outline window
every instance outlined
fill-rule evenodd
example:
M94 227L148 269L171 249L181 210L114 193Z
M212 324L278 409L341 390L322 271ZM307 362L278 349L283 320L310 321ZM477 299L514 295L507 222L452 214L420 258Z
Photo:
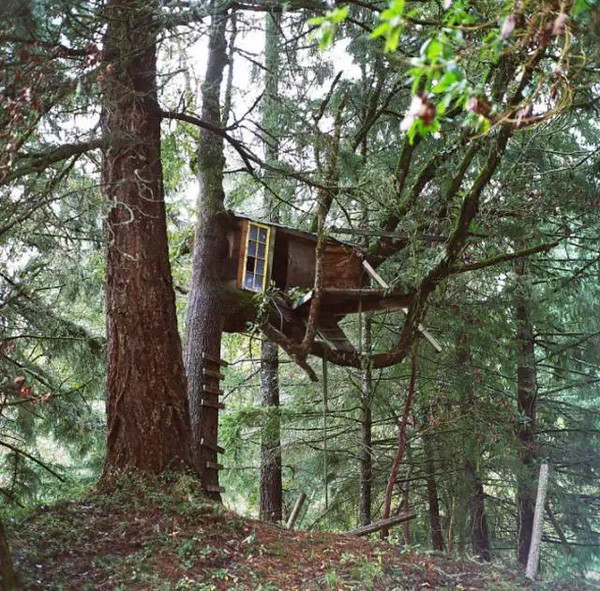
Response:
M243 287L248 290L259 292L264 291L266 283L266 277L268 258L270 231L270 227L250 222L249 221L248 226L245 255L243 278Z

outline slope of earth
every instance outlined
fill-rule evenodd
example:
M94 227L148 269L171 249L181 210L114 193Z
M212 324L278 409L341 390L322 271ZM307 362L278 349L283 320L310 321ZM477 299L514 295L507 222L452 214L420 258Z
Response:
M197 485L192 479L178 478L167 484L128 477L120 480L109 489L97 490L85 498L38 510L23 521L13 524L11 540L16 565L26 589L90 589L163 590L172 589L221 590L384 589L407 590L418 589L509 590L530 588L518 575L492 567L439 555L429 556L402 553L391 546L334 534L294 532L242 518L205 499L197 493ZM575 589L567 586L552 586L553 589Z

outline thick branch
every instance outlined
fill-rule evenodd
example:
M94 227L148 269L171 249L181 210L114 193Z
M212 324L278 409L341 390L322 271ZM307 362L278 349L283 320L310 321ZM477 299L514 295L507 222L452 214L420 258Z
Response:
M547 252L556 247L560 242L559 240L523 249L513 253L505 253L498 255L476 262L458 266L455 266L450 269L450 274L455 274L482 269L499 264L521 258L542 252Z
M67 159L71 157L104 147L107 142L103 137L85 142L70 144L66 144L54 147L44 152L38 153L32 153L21 156L16 160L17 166L15 169L9 171L4 178L0 180L0 186L5 185L18 178L31 174L39 173L52 165Z

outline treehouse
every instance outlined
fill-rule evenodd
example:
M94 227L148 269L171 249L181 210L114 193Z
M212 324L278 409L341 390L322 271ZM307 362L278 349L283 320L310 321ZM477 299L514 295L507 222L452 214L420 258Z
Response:
M281 330L292 338L303 335L315 281L317 235L278 224L259 222L247 217L234 215L227 231L227 258L223 268L222 278L228 287L248 294L265 292L269 287L274 287L275 315ZM384 289L367 289L368 276L378 275L365 261L364 253L356 246L328 237L322 257L323 274L321 303L318 321L318 336L332 347L340 351L353 352L354 348L338 324L346 315L373 310L403 310L410 302L409 296ZM227 332L241 332L251 318L252 308L241 305L232 309L224 325Z

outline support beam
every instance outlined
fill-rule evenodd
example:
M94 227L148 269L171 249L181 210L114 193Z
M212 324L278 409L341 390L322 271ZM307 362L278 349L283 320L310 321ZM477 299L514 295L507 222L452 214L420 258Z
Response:
M386 290L390 290L390 287L374 268L365 260L363 260L363 266L365 269L374 280ZM421 323L418 327L421 333L439 354L442 350L442 346ZM409 313L407 308L402 308L402 310L405 314Z

